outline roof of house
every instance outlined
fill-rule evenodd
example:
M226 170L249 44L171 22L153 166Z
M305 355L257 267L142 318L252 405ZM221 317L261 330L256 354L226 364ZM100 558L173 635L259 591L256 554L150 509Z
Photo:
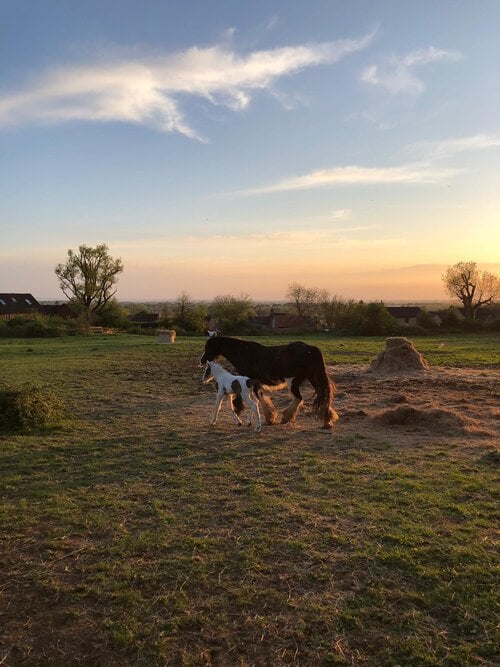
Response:
M396 306L392 307L386 307L391 316L395 318L414 318L418 316L422 312L423 312L421 308L417 306Z
M129 317L130 321L137 323L154 323L158 322L160 318L160 314L158 313L139 312Z
M40 305L36 299L29 293L0 293L0 314L20 314L32 312L39 309Z

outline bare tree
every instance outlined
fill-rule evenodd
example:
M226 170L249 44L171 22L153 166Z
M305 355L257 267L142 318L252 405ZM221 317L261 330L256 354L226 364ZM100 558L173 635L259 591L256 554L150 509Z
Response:
M55 272L59 280L60 287L66 297L82 308L88 322L91 322L94 315L102 311L115 294L116 290L117 275L123 271L123 265L120 259L113 259L109 254L107 245L101 244L94 248L83 245L79 246L77 254L70 248L67 252L68 257L64 264L60 263L55 268Z
M175 322L185 329L187 328L189 317L193 309L193 304L190 295L184 291L177 297L177 299L173 306Z
M305 317L314 315L318 304L319 292L317 288L309 288L296 282L294 282L289 285L286 293L286 297L294 307L300 320L302 325Z
M491 303L500 296L500 278L495 274L485 271L480 271L475 262L470 261L468 262L461 262L449 267L442 278L446 290L449 295L457 298L462 302L464 309L464 313L467 320L473 320L479 307L483 305Z

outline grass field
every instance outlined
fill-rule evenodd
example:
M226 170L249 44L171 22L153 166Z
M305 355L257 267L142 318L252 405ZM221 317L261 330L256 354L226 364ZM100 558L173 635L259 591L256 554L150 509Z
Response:
M0 378L15 383L32 379L53 390L65 402L67 418L54 428L35 434L0 434L0 665L354 665L449 666L498 664L495 526L497 515L498 454L491 439L454 438L413 435L411 448L392 430L383 437L362 433L349 423L328 433L304 413L296 425L266 427L261 435L233 427L228 418L215 428L208 427L213 401L212 389L201 385L198 361L205 340L187 337L170 346L156 344L150 337L119 335L56 339L0 339ZM484 377L500 368L500 338L484 336L426 337L414 342L432 367L474 368ZM327 364L367 364L383 347L382 339L336 339L316 336L309 340L322 348ZM275 337L260 342L279 343L284 339Z

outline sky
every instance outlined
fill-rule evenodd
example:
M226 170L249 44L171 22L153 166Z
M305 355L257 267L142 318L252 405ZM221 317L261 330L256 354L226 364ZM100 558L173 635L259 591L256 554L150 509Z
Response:
M194 299L209 300L219 295L249 295L256 301L283 300L292 281L347 298L409 302L445 298L441 277L448 266L469 259L488 271L500 271L500 3L496 0L301 0L236 2L232 0L74 0L1 0L0 51L0 292L29 292L39 299L62 298L54 268L81 245L108 244L110 255L121 258L125 269L118 282L118 300L171 300L184 291Z

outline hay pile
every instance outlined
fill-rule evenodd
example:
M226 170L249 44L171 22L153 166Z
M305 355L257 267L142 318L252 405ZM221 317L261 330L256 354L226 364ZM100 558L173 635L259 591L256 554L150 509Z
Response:
M423 356L419 353L408 339L404 337L392 337L386 339L386 347L371 363L368 369L369 372L377 372L390 373L428 370L428 365Z

